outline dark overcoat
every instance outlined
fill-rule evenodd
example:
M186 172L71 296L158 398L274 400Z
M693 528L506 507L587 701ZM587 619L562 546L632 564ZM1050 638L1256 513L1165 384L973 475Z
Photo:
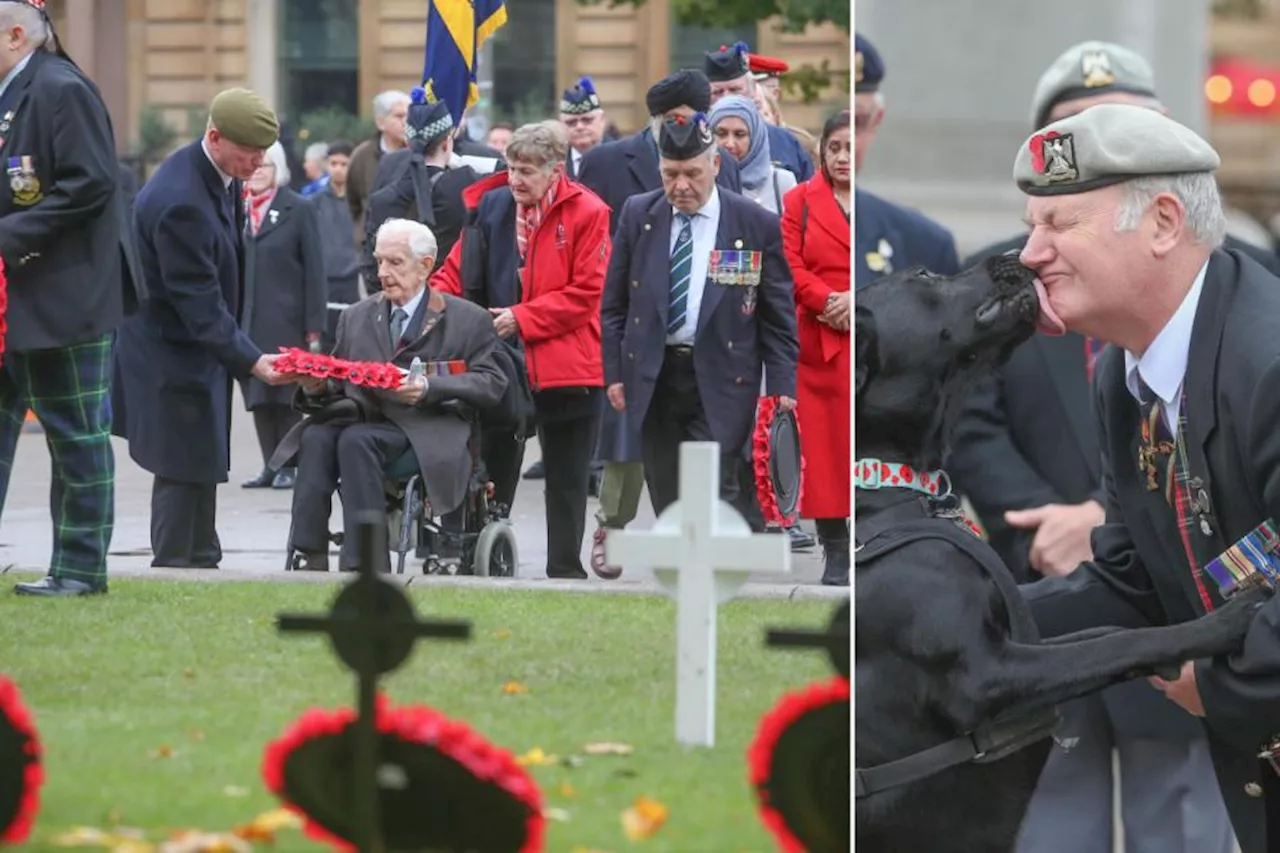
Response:
M123 398L124 419L116 418L115 432L128 439L130 456L145 470L165 478L195 484L216 484L228 480L232 378L247 377L262 353L239 326L243 267L242 244L243 215L238 180L227 187L197 140L174 153L162 164L136 197L134 218L140 261L149 294L148 302L119 328L113 391Z
M1125 384L1124 352L1109 346L1099 358L1095 386L1102 452L1102 483L1107 521L1093 532L1094 559L1065 578L1046 579L1023 587L1042 635L1048 638L1092 626L1141 627L1186 622L1206 612L1203 595L1213 607L1222 605L1215 585L1205 573L1193 573L1183 547L1184 534L1201 567L1267 519L1280 519L1280 345L1280 280L1239 251L1216 251L1211 257L1195 316L1184 386L1185 441L1191 476L1202 480L1207 504L1207 532L1198 522L1182 531L1161 490L1149 491L1138 460L1140 410ZM1277 596L1261 607L1239 653L1195 662L1195 675L1215 770L1243 853L1262 853L1273 848L1265 845L1263 800L1247 795L1246 786L1260 782L1257 751L1280 731L1280 600Z
M276 353L282 347L307 348L307 334L322 335L327 323L327 286L316 207L288 188L281 188L264 213L258 233L245 232L245 283L241 327L263 352ZM289 386L269 386L254 377L241 380L248 409L264 405L290 405L296 388Z
M793 281L783 251L778 217L737 193L720 190L720 215L715 246L717 250L762 252L762 270L758 287L719 283L708 278L702 295L693 358L699 393L712 435L725 454L741 452L754 427L763 371L767 393L795 398L798 345ZM623 382L626 403L623 419L629 444L640 448L640 433L664 359L671 279L670 266L671 205L660 190L634 197L624 204L615 235L602 305L603 347L606 385Z
M132 275L133 243L127 224L127 201L119 186L119 169L110 118L96 86L72 62L42 49L36 51L0 97L0 160L7 171L0 188L0 251L8 284L6 347L12 351L47 349L88 341L115 329L140 297Z
M463 190L478 178L476 172L468 166L446 169L426 166L423 162L408 160L402 169L384 174L382 170L367 203L365 230L366 236L361 271L370 290L380 289L376 261L373 256L378 228L390 218L405 218L425 224L432 230L437 242L437 262L442 263L458 240L467 217L467 210L462 195ZM396 152L384 158L384 162L400 153Z
M854 201L854 249L853 268L856 287L861 287L893 271L921 266L938 275L953 275L961 271L954 239L948 230L919 212L893 204L855 186Z

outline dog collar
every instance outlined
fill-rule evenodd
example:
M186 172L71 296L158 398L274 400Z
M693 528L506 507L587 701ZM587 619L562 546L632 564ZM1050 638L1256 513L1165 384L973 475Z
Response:
M916 491L934 497L945 497L951 494L951 483L948 475L941 469L929 472L919 472L907 464L890 463L874 458L867 458L854 461L854 488L867 489L902 488Z

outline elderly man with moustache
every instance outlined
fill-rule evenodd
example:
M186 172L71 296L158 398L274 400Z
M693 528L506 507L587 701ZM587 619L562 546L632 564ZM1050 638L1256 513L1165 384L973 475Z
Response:
M607 122L604 110L591 78L584 76L573 86L564 90L561 97L559 119L566 129L570 145L569 155L566 162L566 175L572 179L577 179L583 156L602 142Z
M425 375L394 390L371 389L332 380L306 379L301 382L305 408L314 411L343 400L359 417L302 424L297 458L298 473L294 490L292 546L303 555L303 570L327 571L328 527L333 492L340 491L344 517L343 571L356 569L356 527L363 513L386 511L384 469L408 451L415 455L434 513L445 516L462 505L471 473L470 423L441 405L456 400L482 410L500 401L508 381L492 354L499 343L490 312L427 286L439 250L430 228L412 220L388 219L374 236L381 290L346 310L340 318L334 356L354 361L391 362L407 369L416 357L424 363ZM378 568L389 572L389 561Z
M291 381L274 370L275 355L265 354L239 326L244 268L242 184L254 174L279 135L276 116L255 93L242 89L227 89L212 100L207 129L203 137L172 154L142 189L135 202L135 228L149 300L119 331L116 347L116 391L122 394L125 419L115 425L128 440L131 458L153 475L151 534L154 567L216 568L223 553L215 530L217 484L227 481L230 461L230 411L232 379L253 377L270 386Z
M1273 548L1280 511L1280 326L1280 280L1238 250L1222 250L1226 222L1213 173L1221 162L1215 150L1194 132L1155 111L1134 105L1102 104L1052 124L1032 135L1018 150L1013 176L1028 198L1025 217L1031 231L1020 260L1038 274L1042 331L1057 335L1069 330L1110 343L1097 360L1093 398L1099 420L1105 521L1092 532L1092 557L1067 574L1022 587L1043 637L1099 626L1140 627L1185 622L1221 605L1236 576L1247 576ZM1244 853L1276 850L1280 829L1266 815L1277 815L1280 780L1265 755L1280 749L1280 599L1263 604L1238 653L1185 663L1177 680L1151 679L1169 700L1199 719L1236 837ZM1202 845L1174 842L1173 850L1219 849Z

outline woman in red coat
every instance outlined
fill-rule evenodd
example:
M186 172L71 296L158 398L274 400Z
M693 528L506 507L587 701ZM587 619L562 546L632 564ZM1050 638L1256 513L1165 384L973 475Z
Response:
M782 222L784 249L794 278L800 343L797 410L805 465L801 515L814 519L825 556L823 584L848 586L850 562L850 380L851 267L850 263L851 159L850 115L846 109L827 121L820 141L821 172L785 195Z

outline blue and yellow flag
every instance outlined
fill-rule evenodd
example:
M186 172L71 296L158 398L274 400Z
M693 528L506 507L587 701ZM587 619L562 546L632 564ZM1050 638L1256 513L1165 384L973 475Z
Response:
M447 104L455 125L459 123L463 111L478 100L479 94L475 74L478 49L508 20L504 0L428 0L428 8L423 81L428 102L440 100Z

